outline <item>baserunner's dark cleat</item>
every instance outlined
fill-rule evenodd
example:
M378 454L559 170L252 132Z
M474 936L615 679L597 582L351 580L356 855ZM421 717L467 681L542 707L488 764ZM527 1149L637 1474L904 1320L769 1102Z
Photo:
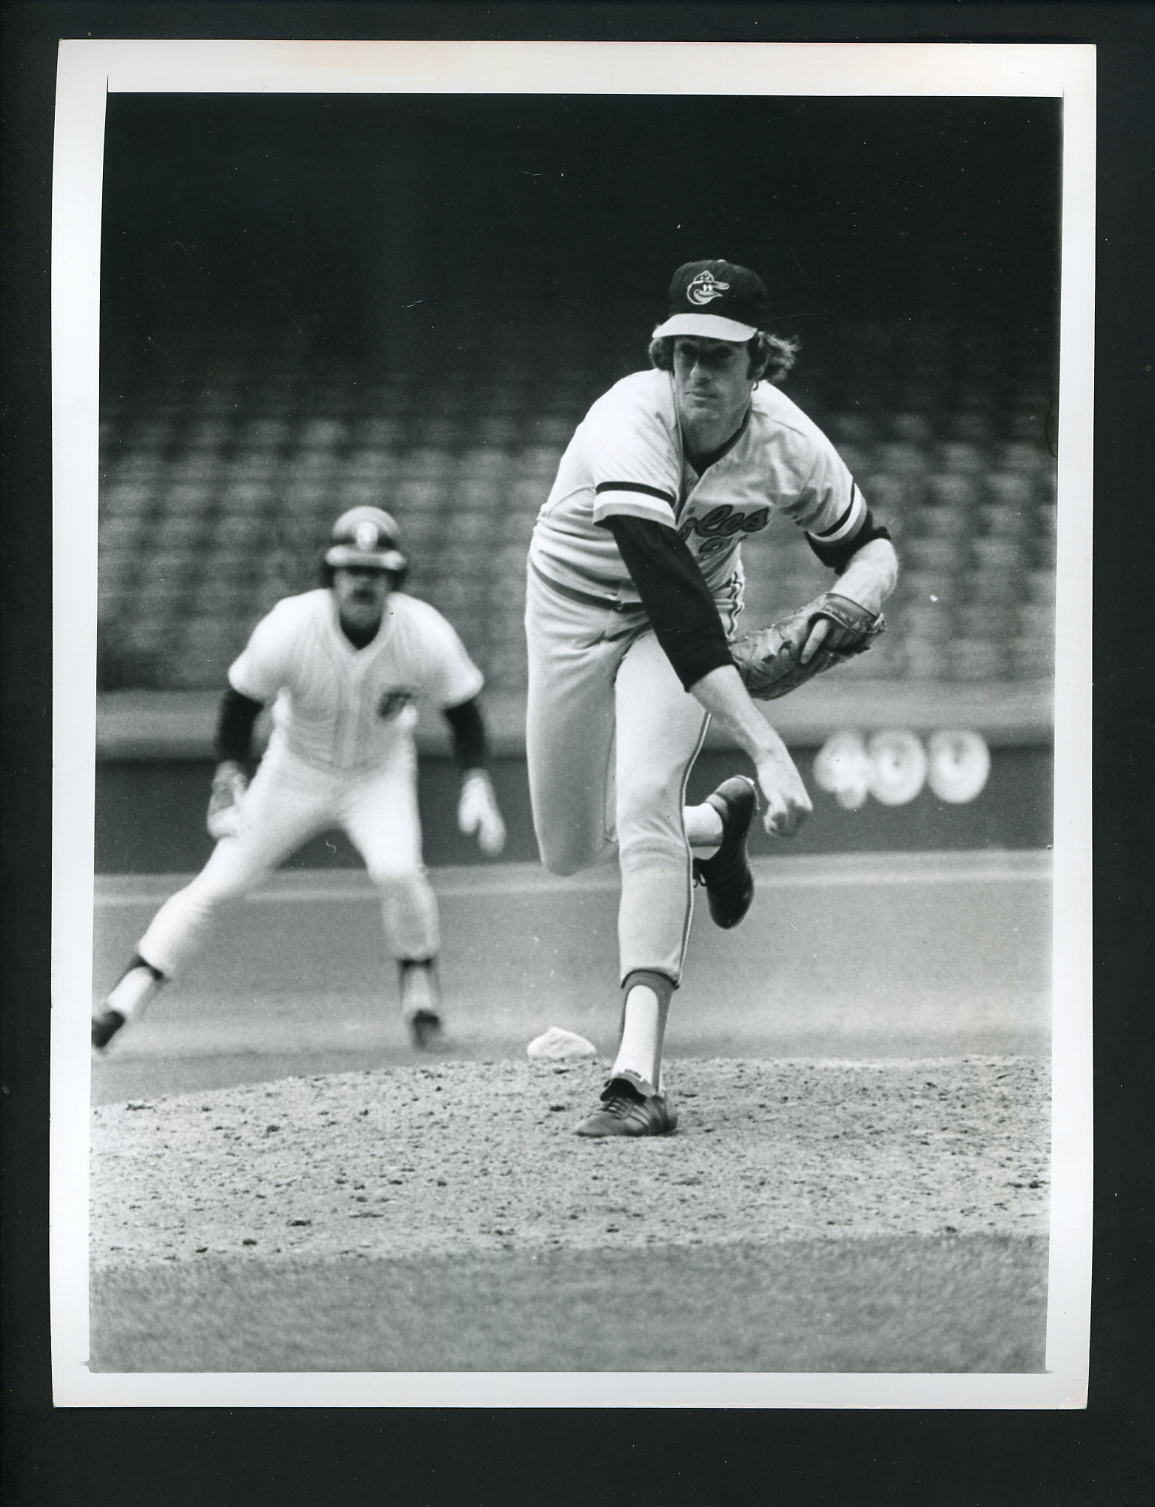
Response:
M617 1136L634 1137L666 1134L673 1131L677 1124L677 1115L664 1095L652 1091L652 1086L630 1074L612 1078L601 1093L599 1106L575 1127L575 1134L585 1137L608 1137Z
M709 859L693 859L692 868L694 882L706 888L709 912L715 924L727 930L739 924L749 910L754 894L754 879L747 852L747 838L758 805L756 788L753 781L742 775L725 780L706 800L721 814L723 830L721 844Z
M126 1024L126 1017L117 1010L106 1008L93 1015L91 1025L91 1038L93 1048L101 1052L105 1050L115 1035Z
M413 1012L406 1020L414 1047L419 1050L432 1050L444 1044L444 1033L441 1019L437 1012L426 1008L422 1008Z

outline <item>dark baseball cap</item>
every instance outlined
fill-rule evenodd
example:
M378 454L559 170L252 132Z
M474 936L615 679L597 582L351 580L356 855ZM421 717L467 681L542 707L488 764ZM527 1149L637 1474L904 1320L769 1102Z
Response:
M401 571L408 561L397 545L398 532L396 522L384 510L369 506L357 506L343 513L333 526L330 545L324 557L326 564L334 568L345 567L373 568L388 571Z
M669 317L653 331L654 337L693 335L731 341L747 341L769 322L768 294L762 280L751 269L720 259L705 259L682 264L674 274L669 293Z

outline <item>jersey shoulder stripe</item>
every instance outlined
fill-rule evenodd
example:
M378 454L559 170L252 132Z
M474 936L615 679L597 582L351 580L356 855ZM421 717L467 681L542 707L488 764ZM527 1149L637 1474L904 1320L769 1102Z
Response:
M659 499L671 505L676 501L674 494L668 490L638 482L615 480L613 481L603 481L596 484L595 491L599 495L607 491L620 492L632 492L645 494Z
M851 501L835 523L827 529L812 531L812 537L824 542L836 542L851 533L862 523L866 511L864 499L855 482L851 482Z

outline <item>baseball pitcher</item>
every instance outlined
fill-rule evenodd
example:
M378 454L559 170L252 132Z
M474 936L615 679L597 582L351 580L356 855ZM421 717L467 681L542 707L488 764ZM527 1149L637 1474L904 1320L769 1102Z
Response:
M649 370L626 376L597 399L576 428L536 522L529 551L526 620L528 655L527 758L535 831L544 866L568 875L616 855L621 879L618 932L622 1009L618 1052L597 1108L575 1128L584 1137L653 1135L673 1130L677 1120L662 1083L662 1054L671 995L681 982L694 884L704 886L711 916L720 927L735 927L750 909L754 886L745 843L761 794L766 832L788 839L811 812L811 801L787 748L752 700L779 696L866 647L882 626L881 607L898 579L896 553L840 457L820 429L773 383L790 369L797 347L769 331L768 297L761 279L747 268L717 259L687 263L674 273L667 318L652 333ZM766 527L777 511L802 528L818 560L837 574L836 586L772 630L737 638L744 584L740 542ZM750 758L756 779L732 776L698 807L683 806L686 782L712 716Z

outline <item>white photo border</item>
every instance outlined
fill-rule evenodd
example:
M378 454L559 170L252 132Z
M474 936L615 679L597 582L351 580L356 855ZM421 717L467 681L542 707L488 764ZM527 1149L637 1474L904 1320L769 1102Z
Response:
M1065 1409L1086 1406L1090 1317L1092 1208L1091 869L1091 614L1095 199L1095 47L1083 44L223 41L67 40L60 44L54 146L52 265L54 608L53 898L50 1267L54 1404L58 1406L190 1407L630 1407L644 1394L647 1407L774 1408ZM1062 249L1055 735L1051 1226L1046 1371L1029 1375L646 1374L643 1394L632 1374L374 1373L107 1374L88 1368L88 1220L89 1052L86 1020L92 964L100 249L106 95L114 93L494 93L1048 97L1062 100Z

